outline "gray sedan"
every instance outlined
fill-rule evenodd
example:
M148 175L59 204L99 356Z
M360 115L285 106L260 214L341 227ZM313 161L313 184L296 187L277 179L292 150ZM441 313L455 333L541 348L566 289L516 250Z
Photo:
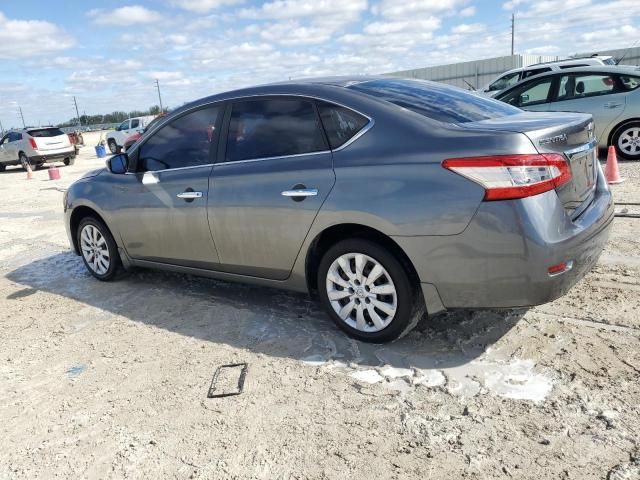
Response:
M93 172L71 185L63 201L71 246L96 279L112 280L120 268L147 267L310 292L316 296L339 327L358 340L377 342L393 340L408 332L423 316L454 308L517 307L541 304L562 295L593 267L605 244L613 216L613 201L596 159L592 120L590 115L528 113L495 100L483 98L449 86L422 81L357 77L281 83L210 96L178 109L157 123L129 152L109 158L108 168Z
M615 146L618 155L631 160L640 160L640 68L625 66L591 66L563 70L536 76L530 80L518 84L513 87L498 94L496 98L510 104L529 111L554 111L590 113L593 117L595 124L595 133L601 148L605 148L611 145Z

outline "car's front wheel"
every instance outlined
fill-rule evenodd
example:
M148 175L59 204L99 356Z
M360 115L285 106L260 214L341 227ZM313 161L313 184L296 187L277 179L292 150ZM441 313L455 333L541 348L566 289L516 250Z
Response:
M615 147L618 155L628 160L640 160L640 122L631 122L620 127L615 133L612 139L612 143Z
M423 303L415 284L411 281L406 269L394 255L377 243L361 239L352 239L338 242L326 252L320 263L318 275L318 285L319 295L325 309L334 320L339 328L358 340L376 343L391 341L403 336L417 324L424 312Z
M75 161L75 157L68 157L70 158L65 158L63 162L65 166L69 166L74 165Z
M100 280L107 281L111 280L117 275L120 264L120 259L115 241L109 230L103 222L94 217L85 217L80 223L77 232L77 241L80 252L86 267L93 276Z

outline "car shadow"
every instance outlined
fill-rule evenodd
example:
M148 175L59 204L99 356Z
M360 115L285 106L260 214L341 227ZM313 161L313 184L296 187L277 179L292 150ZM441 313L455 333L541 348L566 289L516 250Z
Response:
M478 357L510 330L526 312L522 309L503 311L452 311L421 321L413 332L393 343L377 345L352 340L339 330L317 304L306 295L257 286L233 283L194 276L140 269L124 274L120 280L112 282L99 282L87 272L80 258L70 251L35 260L10 272L7 278L24 286L23 290L12 293L6 300L19 299L39 291L56 294L134 321L217 344L225 344L276 357L286 357L315 363L334 361L365 366L380 366L385 364L401 368L448 368L465 364ZM104 321L104 315L81 309L78 323L84 325L93 321L91 315Z

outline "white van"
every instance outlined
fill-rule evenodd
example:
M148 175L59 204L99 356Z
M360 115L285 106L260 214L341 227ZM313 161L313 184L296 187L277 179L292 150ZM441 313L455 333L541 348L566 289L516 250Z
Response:
M611 56L602 56L594 55L594 56L583 58L572 58L556 61L536 64L525 67L521 67L510 70L501 75L482 90L482 94L493 97L502 91L529 77L547 72L578 67L606 65L616 65L617 63L615 58Z

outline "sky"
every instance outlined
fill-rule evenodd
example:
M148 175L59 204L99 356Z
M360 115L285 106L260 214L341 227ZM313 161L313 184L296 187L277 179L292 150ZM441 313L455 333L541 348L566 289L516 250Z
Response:
M81 113L93 114L144 109L159 103L154 79L159 79L164 104L173 108L200 97L245 86L299 77L353 74L374 74L511 54L511 13L516 15L515 53L567 56L571 54L640 45L640 11L635 0L264 0L66 0L60 3L49 0L0 0L0 120L5 129L20 126L19 106L28 125L55 124L75 117L74 95Z

